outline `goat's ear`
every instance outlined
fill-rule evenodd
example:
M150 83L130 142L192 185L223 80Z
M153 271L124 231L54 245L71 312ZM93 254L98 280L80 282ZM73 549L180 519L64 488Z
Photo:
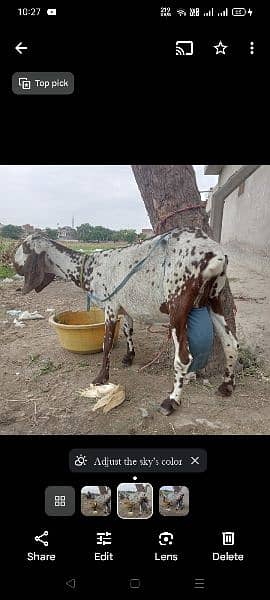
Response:
M22 291L24 295L35 289L36 292L39 292L54 279L54 275L49 273L45 273L45 251L38 254L33 251L29 255L25 263L24 268L24 274L25 280L23 289Z

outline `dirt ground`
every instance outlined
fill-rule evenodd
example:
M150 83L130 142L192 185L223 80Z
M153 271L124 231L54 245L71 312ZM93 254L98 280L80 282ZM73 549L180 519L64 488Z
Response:
M237 378L237 387L233 396L229 398L220 397L215 392L222 379L212 377L207 385L199 379L183 387L182 407L170 417L164 417L157 410L161 402L172 388L173 377L172 360L155 364L139 373L138 369L151 360L164 340L164 333L150 333L142 323L134 323L134 339L136 355L132 368L125 368L120 362L126 350L126 342L122 333L111 357L111 382L124 384L126 388L126 401L106 415L99 411L92 412L93 401L78 394L80 388L87 388L99 369L103 354L79 355L70 353L61 347L55 332L48 323L49 314L46 309L51 308L57 311L86 309L86 298L83 292L71 284L55 281L39 294L33 292L23 297L20 290L21 281L15 280L11 283L0 283L1 376L0 434L165 434L270 434L270 321L269 317L270 295L270 278L243 267L236 257L230 256L228 273L233 293L236 297L238 337L241 345L249 347L264 363L262 367L252 370L246 375L240 373ZM17 328L5 312L9 309L22 309L40 312L46 319L38 321L27 321L24 329ZM162 327L158 326L153 330L162 331Z
M151 517L152 515L152 506L148 507L149 508L145 511L140 513L140 510L139 503L134 503L134 507L131 513L124 501L119 500L118 503L118 516L121 518L126 519L130 518L131 519L146 519Z
M169 516L177 516L182 517L180 516L185 516L189 513L189 509L186 505L181 511L181 509L177 510L176 507L166 508L162 507L164 506L159 505L159 511L161 515L166 517Z

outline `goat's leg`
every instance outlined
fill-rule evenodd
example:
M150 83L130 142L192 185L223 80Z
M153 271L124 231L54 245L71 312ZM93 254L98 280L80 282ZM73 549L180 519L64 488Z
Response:
M97 385L101 385L106 383L109 379L109 374L110 356L112 348L115 331L116 324L116 320L111 319L106 319L105 324L105 333L103 347L103 361L101 369L99 373L95 379L94 378L93 384Z
M122 362L125 366L129 366L132 364L135 354L133 341L132 337L133 333L133 320L129 315L125 314L124 320L123 331L125 336L127 340L127 354L123 357Z
M195 284L189 285L185 289L176 300L174 299L169 305L170 326L175 348L174 369L175 375L173 391L162 403L160 407L160 412L166 416L170 415L181 403L181 395L184 381L184 377L187 373L192 362L193 358L190 352L187 335L187 318L197 296L200 286L199 279Z
M226 364L225 372L223 378L223 382L218 389L221 395L226 396L230 396L235 386L235 366L237 361L239 344L229 328L224 317L222 305L219 297L210 299L210 312L214 327L216 333L220 339L224 351Z
M187 320L188 314L192 306L197 294L197 287L194 286L181 294L176 301L172 302L169 307L170 324L171 332L174 343L175 350L174 365L174 372L175 374L173 390L169 396L162 403L160 407L160 412L166 416L170 415L181 403L180 399L183 387L184 377L188 371L193 359L189 349L187 334Z
M173 391L171 393L162 403L160 407L160 412L166 416L170 415L181 403L181 395L183 386L184 378L192 362L193 358L189 350L186 327L186 323L183 320L171 329L175 348L174 369L175 375Z

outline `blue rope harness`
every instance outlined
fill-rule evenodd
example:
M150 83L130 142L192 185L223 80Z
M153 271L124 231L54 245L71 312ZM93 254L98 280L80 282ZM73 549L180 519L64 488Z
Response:
M145 262L151 255L163 240L167 235L168 237L168 232L164 233L166 234L161 235L154 245L152 247L150 251L147 256L143 258L140 262L133 267L130 272L126 275L122 281L114 290L111 294L102 300L90 292L87 292L87 310L91 310L90 309L91 300L98 303L102 303L106 302L111 299L114 295L122 289L133 275L140 270ZM165 264L164 269L165 271Z

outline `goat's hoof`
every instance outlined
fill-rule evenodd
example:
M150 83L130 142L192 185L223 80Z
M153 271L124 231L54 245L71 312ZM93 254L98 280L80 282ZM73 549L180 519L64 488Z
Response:
M162 415L167 416L168 416L174 412L180 405L176 403L173 399L167 398L162 402L162 403L159 408L159 411Z
M109 379L109 378L97 376L92 382L93 385L103 385L107 383L108 383Z
M223 396L226 397L231 396L233 391L234 387L232 383L223 382L219 387L218 389L218 393Z
M125 355L122 360L122 364L126 367L131 366L133 361L133 356Z

